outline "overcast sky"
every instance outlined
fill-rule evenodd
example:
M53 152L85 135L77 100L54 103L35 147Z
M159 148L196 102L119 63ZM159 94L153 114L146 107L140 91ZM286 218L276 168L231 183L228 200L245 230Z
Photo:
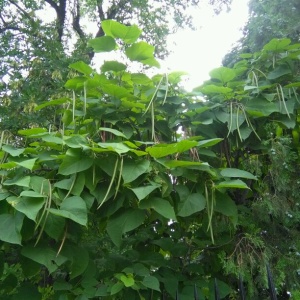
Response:
M224 55L229 52L233 45L242 35L241 29L246 23L248 15L248 0L233 0L230 13L225 11L218 15L214 15L212 7L206 4L201 5L198 11L194 10L194 19L196 24L199 29L195 31L189 30L183 30L170 37L168 41L170 49L172 49L173 53L162 65L164 69L171 71L185 71L189 73L189 79L184 86L189 90L200 85L204 80L209 79L209 71L220 66Z

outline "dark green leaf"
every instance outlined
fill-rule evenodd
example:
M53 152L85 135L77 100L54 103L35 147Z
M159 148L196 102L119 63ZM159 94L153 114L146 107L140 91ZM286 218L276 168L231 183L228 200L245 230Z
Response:
M151 184L153 185L149 185L135 188L131 188L131 189L135 194L139 200L141 200L148 196L151 192L160 187L160 185L156 184Z
M66 221L64 217L57 216L53 214L48 214L45 225L44 230L49 236L57 241L58 239L62 237L63 232L65 228L65 223Z
M69 175L89 169L92 165L93 163L93 159L85 156L81 150L77 149L69 149L67 152L65 157L60 165L58 172L60 174L65 175Z
M142 160L138 161L134 160L125 160L123 164L122 176L125 184L133 181L141 175L149 171L150 163L150 161L146 160Z
M0 229L1 227L0 234L0 240L1 240L8 243L21 245L21 241L22 239L21 234L21 230L23 222L24 216L23 214L18 213L14 215L8 214L1 214L0 217Z
M222 138L216 138L212 139L199 141L197 146L201 148L208 147L210 147L216 144L217 144L223 140Z
M36 220L37 215L44 205L45 203L45 199L40 194L38 198L36 192L30 191L22 191L24 192L20 193L24 195L21 197L11 196L6 199L9 204L13 206L16 210L21 212L27 216L30 219L34 221ZM30 195L35 194L35 196L34 197L30 196L22 197L27 194Z
M257 180L257 177L250 173L249 172L234 168L226 168L221 170L220 174L225 177L234 177L245 178L250 179Z
M145 218L145 213L140 210L136 210L130 209L108 220L107 227L107 231L110 237L116 246L121 247L122 235L132 230L133 230L142 224Z
M49 209L50 212L55 215L70 219L79 224L86 226L87 222L87 208L85 203L83 199L77 196L73 196L63 200L62 205L61 203L60 209L52 209L54 208Z
M3 150L8 153L12 156L14 157L18 156L24 152L25 150L25 148L21 148L19 149L15 148L10 145L4 145L2 146L2 150Z
M226 188L234 188L247 189L249 188L246 183L238 179L239 180L234 180L224 181L216 185L215 184L215 188L219 189Z
M177 215L182 217L186 217L198 212L202 210L206 207L206 200L204 196L202 194L198 193L192 193L194 194L190 194L186 199L181 199L181 201L179 204L178 211Z
M53 250L48 246L39 246L39 245L35 247L29 245L24 247L21 251L21 254L26 257L40 264L45 266L49 271L51 273L58 269L58 267L62 265L67 259L67 258L61 255L62 254L57 255L57 252Z
M147 276L143 279L142 283L145 287L155 290L160 291L159 282L157 278L153 276Z
M172 220L176 220L175 212L173 207L172 206L169 201L160 198L154 197L148 197L150 198L140 201L139 206L142 209L148 209L152 208L153 209L161 215L166 218Z
M117 136L119 136L125 138L127 137L123 134L123 133L118 130L110 128L107 128L101 127L97 130L102 131L109 132Z
M69 65L70 68L74 69L79 72L84 74L85 75L89 76L93 71L93 69L88 65L82 61L78 61L74 63Z
M198 142L194 141L193 141L184 140L177 143L171 144L159 144L156 146L146 148L146 152L148 152L151 156L155 158L159 158L167 156L172 154L185 152L186 151L198 145Z
M273 80L278 78L284 75L290 74L292 73L291 68L287 65L280 65L272 71L267 75L267 79Z

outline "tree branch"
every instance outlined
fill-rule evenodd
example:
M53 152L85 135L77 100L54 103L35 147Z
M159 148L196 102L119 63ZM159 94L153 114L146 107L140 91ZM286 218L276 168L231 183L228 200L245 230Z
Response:
M55 2L52 0L45 0L45 2L47 2L50 6L54 8L57 14L59 14L59 7L56 2Z
M102 5L103 4L103 0L97 0L97 9L100 20L100 21L105 19L105 17Z
M45 0L51 7L55 9L57 16L56 21L57 25L58 41L61 42L62 40L63 32L65 23L66 15L66 0L59 0L59 5L55 2L52 0Z
M81 19L80 8L79 1L77 0L76 3L76 4L72 13L73 17L73 21L72 26L75 32L79 35L80 39L85 40L85 36L84 32L81 27L80 24L80 17Z
M11 4L15 6L18 10L22 12L25 17L31 21L34 22L33 18L31 17L29 13L28 13L14 1L12 0L8 0Z

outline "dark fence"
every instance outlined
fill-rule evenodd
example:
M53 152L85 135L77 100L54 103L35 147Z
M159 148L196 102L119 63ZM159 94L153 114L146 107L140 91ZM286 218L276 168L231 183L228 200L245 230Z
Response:
M266 266L267 271L268 287L269 299L272 300L277 300L276 290L275 287L272 274L269 265ZM240 299L242 300L246 300L246 295L242 277L240 275L238 284L239 290ZM214 284L214 290L215 300L221 300L220 295L220 291L219 291L217 279L215 279ZM197 288L195 284L194 291L194 300L199 300L199 298ZM176 295L176 300L180 300L180 298L177 290ZM164 296L163 299L167 299Z

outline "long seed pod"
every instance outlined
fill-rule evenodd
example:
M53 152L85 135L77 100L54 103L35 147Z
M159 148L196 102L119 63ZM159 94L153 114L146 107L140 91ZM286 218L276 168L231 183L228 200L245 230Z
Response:
M271 300L277 300L276 292L274 283L273 278L269 265L267 263L266 267L267 271L267 276L269 289L270 297Z
M199 300L198 292L196 283L194 286L194 300Z
M97 208L98 210L101 207L106 200L109 194L113 184L114 180L115 179L117 170L118 162L119 161L117 157L116 161L112 177L107 191L103 199Z
M217 279L215 277L214 284L214 288L215 296L215 300L220 300L220 295L219 288L217 283Z
M243 283L243 279L240 273L239 277L239 281L238 285L239 287L240 299L242 300L246 300L245 293L244 285Z

